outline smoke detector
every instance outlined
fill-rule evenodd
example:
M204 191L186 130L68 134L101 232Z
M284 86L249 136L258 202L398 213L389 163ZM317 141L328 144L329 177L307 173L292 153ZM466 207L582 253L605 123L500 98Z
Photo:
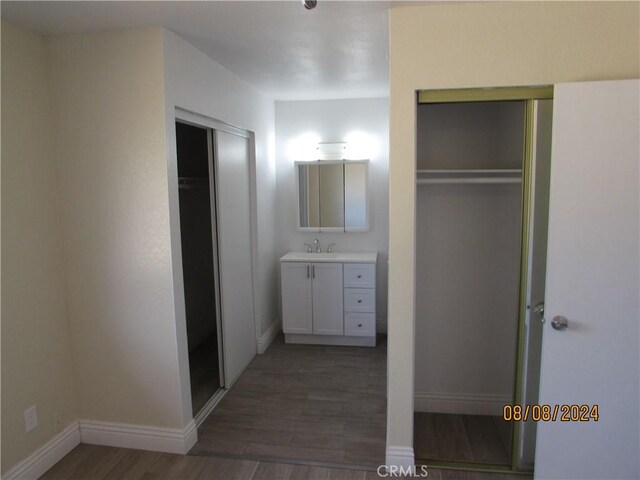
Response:
M307 10L311 10L315 8L317 5L317 0L302 0L302 3Z

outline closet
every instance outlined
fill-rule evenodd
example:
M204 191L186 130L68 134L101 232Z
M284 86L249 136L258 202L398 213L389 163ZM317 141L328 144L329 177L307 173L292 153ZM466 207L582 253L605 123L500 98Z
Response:
M534 226L533 215L535 192L539 191L538 201L548 195L548 176L549 150L542 139L551 139L551 89L539 88L508 89L428 91L419 92L417 109L416 208L416 315L414 447L416 458L434 464L502 469L527 468L532 464L535 435L528 426L503 420L503 406L528 402L535 404L537 392L533 387L539 374L540 339L529 333L534 321L531 305L533 231L538 234L536 265L545 251L546 239L540 232L546 228L548 210L541 204ZM545 288L534 290L542 302Z
M176 153L182 278L176 280L183 285L187 345L189 364L191 387L192 412L196 425L200 425L243 371L256 354L256 332L254 274L254 260L258 248L255 230L255 143L251 132L199 114L176 108Z
M215 175L210 175L210 166L213 166L211 133L208 129L184 123L176 122L176 133L182 262L192 403L193 414L197 414L223 384L222 355L222 341L220 329L220 306L218 264L217 225L215 217Z

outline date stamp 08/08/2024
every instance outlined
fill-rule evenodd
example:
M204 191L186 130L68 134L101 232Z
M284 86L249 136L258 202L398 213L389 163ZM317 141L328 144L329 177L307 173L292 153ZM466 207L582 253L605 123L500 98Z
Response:
M503 420L508 421L541 421L546 422L550 421L573 422L586 422L593 421L597 422L599 418L598 405L585 405L573 404L551 405L546 404L540 405L536 404L528 405L504 405L503 410Z

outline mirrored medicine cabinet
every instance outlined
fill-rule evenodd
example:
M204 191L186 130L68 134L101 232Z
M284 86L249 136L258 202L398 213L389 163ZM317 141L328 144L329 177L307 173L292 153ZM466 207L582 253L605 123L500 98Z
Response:
M368 231L369 227L368 216L368 160L322 160L313 162L295 162L297 189L297 199L298 227L301 231L324 232L359 232Z

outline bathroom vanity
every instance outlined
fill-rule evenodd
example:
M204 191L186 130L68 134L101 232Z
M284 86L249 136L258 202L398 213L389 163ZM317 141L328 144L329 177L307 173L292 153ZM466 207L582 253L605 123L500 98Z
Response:
M376 346L376 252L352 253L309 253L291 252L280 258L283 329L286 343L295 343L364 346Z

